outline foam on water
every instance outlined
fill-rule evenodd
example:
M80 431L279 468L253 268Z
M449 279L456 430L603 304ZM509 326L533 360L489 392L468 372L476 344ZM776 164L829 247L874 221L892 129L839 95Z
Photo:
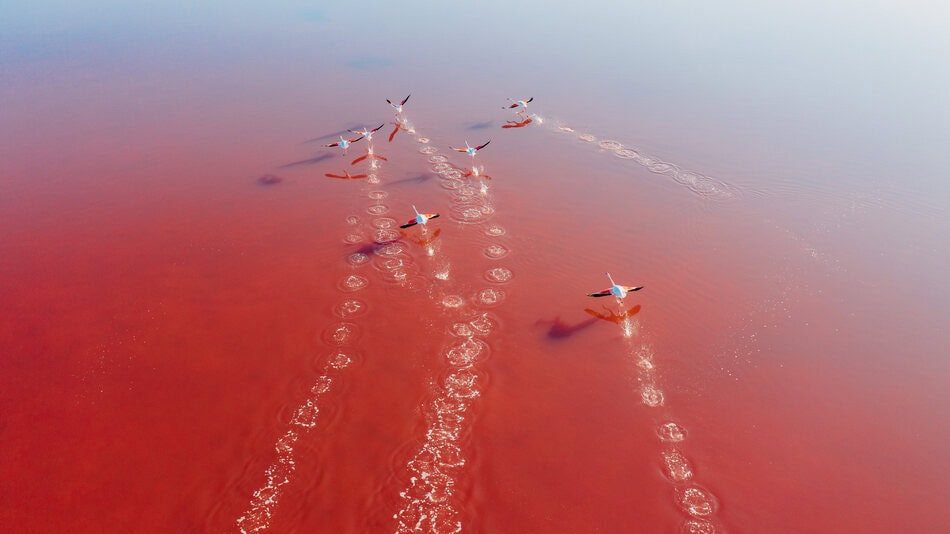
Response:
M508 269L504 267L497 267L486 270L484 274L485 279L490 282L499 283L508 283L513 277L513 273Z
M367 278L357 275L350 275L345 277L339 282L338 287L345 292L353 292L361 290L365 288L369 285L369 281Z
M367 306L361 301L357 299L347 299L334 306L333 310L334 314L343 319L356 317L365 314L367 310Z

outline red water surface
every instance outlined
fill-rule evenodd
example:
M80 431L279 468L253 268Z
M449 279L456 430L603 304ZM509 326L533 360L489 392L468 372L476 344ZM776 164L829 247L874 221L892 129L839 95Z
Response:
M420 77L416 62L394 79L415 81L404 128L389 142L390 123L373 138L380 167L349 164L367 148L361 140L346 153L323 147L351 128L395 120L384 99L402 99L409 83L372 84L377 73L324 64L324 71L293 70L267 53L216 64L206 52L181 65L150 58L163 70L16 69L3 87L0 211L0 452L0 519L8 532L235 532L260 527L275 532L396 532L486 532L940 532L947 524L945 474L950 470L945 319L950 297L940 282L949 261L942 237L921 228L947 228L947 211L920 192L844 174L831 184L810 173L821 161L790 170L801 182L756 175L753 163L782 159L714 136L691 149L667 147L677 128L658 119L600 107L574 118L603 87L531 102L534 121L518 128L502 128L515 114L501 109L505 97L446 78L437 61ZM412 218L412 206L442 216L395 235L402 267L392 268L378 230ZM477 159L492 180L448 179L440 155L464 172L472 160L447 148L490 140ZM620 283L646 286L623 302L585 296L607 286L606 270ZM649 158L663 152L665 159L709 179L691 189ZM433 405L454 403L454 436L437 438ZM484 345L470 366L453 363L449 351L470 337ZM461 368L475 375L470 398L455 399L445 386ZM324 178L345 169L375 174L379 183ZM686 475L669 472L663 458L675 450L689 465ZM455 452L437 460L420 475L427 445ZM663 440L660 430L672 421L685 431L682 441ZM469 222L458 215L465 206L491 207ZM693 487L706 500L690 509L681 497ZM341 318L340 306L355 298L361 312ZM495 305L479 297L490 288L504 292ZM463 185L474 185L473 200L459 200ZM350 333L336 342L332 336L342 322ZM347 91L324 83L330 73ZM355 274L366 287L345 286Z

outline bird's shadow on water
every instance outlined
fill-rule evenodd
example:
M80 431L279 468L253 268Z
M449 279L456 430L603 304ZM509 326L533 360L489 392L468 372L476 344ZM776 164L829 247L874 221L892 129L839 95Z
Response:
M548 326L547 337L554 340L563 339L573 336L590 327L602 320L616 324L621 324L627 319L639 313L641 306L637 305L631 308L627 309L622 306L618 311L611 310L603 305L604 313L588 308L583 311L592 317L592 318L574 323L569 323L563 320L558 316L550 320L540 319L534 324L542 326Z
M423 173L418 175L389 182L389 185L393 186L409 184L420 184L425 183L432 179L434 176L430 174Z
M321 155L307 159L293 162L282 165L280 168L288 168L307 165L313 165L332 158L335 157L331 154L323 154Z
M472 123L465 126L466 130L474 131L488 129L494 125L494 121L486 121L482 122Z
M606 307L608 306L602 306L604 313L588 308L583 311L593 316L595 321L598 319L610 322L616 324L621 324L627 319L639 313L641 306L640 304L628 309L621 304L620 308L616 312Z
M353 132L350 131L361 127L358 125L355 125L343 130L331 133L329 133L303 141L302 140L301 144L313 143L314 142L324 141L330 139L337 139L338 137L345 136Z

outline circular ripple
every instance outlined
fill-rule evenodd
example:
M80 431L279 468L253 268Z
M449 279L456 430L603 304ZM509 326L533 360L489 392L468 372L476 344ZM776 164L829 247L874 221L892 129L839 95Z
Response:
M508 255L509 251L506 247L498 244L493 244L484 249L483 254L487 257L491 259L499 259L504 257Z
M386 198L389 194L385 191L378 190L374 190L369 192L367 196L371 199L376 200L380 200Z
M445 178L457 180L462 177L462 173L458 169L452 168L441 173Z
M486 235L493 236L500 236L505 234L506 230L501 226L492 224L488 226L485 230Z
M676 503L683 511L692 516L697 517L705 517L713 514L717 506L714 496L706 490L696 486L690 486L686 487L678 487L674 489L674 494Z
M460 337L469 337L475 334L469 323L459 322L459 323L455 323L450 327L449 332L453 335ZM460 301L462 299L459 297Z
M378 205L369 206L366 210L368 214L375 215L383 215L389 212L390 208L384 204L376 204Z
M329 355L327 363L329 367L338 370L348 367L353 361L353 355L344 350L338 350Z
M586 142L592 142L596 141L596 137L590 134L578 134L577 138L581 141Z
M492 208L488 206L458 205L460 206L453 206L450 212L450 217L457 222L468 224L475 224L483 222L488 219L493 212Z
M434 163L444 163L448 161L448 157L444 155L438 154L435 154L431 155L427 158L429 162Z
M628 148L618 148L614 153L615 156L622 159L636 159L640 157L640 154L635 150Z
M604 140L599 143L599 145L602 149L610 151L614 151L623 148L623 146L620 142L612 140Z
M571 133L575 132L575 131L572 127L562 126L558 128L558 131L565 133Z
M354 215L353 215L346 217L345 222L350 225L355 225L359 224L360 220L358 216Z
M658 426L657 433L658 437L663 441L668 442L680 442L684 440L686 436L686 429L673 422L665 422Z
M412 263L412 258L407 255L394 255L392 256L379 256L373 263L374 267L385 272L395 272L401 269L404 269Z
M445 189L450 190L455 190L463 186L465 184L461 180L455 179L444 179L440 181L440 186Z
M407 248L405 244L401 242L391 242L377 248L374 251L377 256L395 256L404 254L406 252Z
M433 171L440 174L445 172L453 168L453 166L447 163L437 163L431 166ZM435 155L430 157L430 159L437 157L444 157Z
M461 296L455 295L448 295L443 298L442 303L445 307L452 308L458 308L464 304L464 300Z
M343 239L344 244L357 244L363 242L363 236L354 233L352 234L347 234Z
M498 321L486 313L482 313L481 315L469 323L470 328L474 331L476 335L480 335L484 336L487 335L499 325Z
M470 369L459 369L447 375L443 383L447 396L457 399L466 399L473 398L479 395L477 384L478 376Z
M641 397L644 404L651 407L655 407L662 406L664 402L664 396L662 390L652 384L645 384L641 389Z
M504 283L510 281L513 275L512 271L503 267L495 267L497 268L488 269L484 274L485 279L491 282L500 283Z
M359 338L359 330L356 324L345 322L339 322L323 331L322 338L327 344L338 347L350 344Z
M368 286L369 282L367 278L357 275L349 275L341 280L339 284L340 289L347 292L353 292L358 291Z
M354 317L365 314L367 310L366 304L356 299L348 299L334 306L333 310L334 314L341 318L347 318Z
M674 175L678 172L678 168L672 164L660 161L657 161L648 166L650 171L659 174L667 174Z
M450 347L445 352L445 357L449 364L454 366L461 367L473 365L480 356L488 352L489 348L487 344L481 340L473 338L468 338Z
M504 300L506 295L504 291L496 288L486 288L477 293L474 300L478 304L484 307L493 307L499 305Z
M359 266L367 263L370 259L369 255L359 252L348 255L346 259L347 262L354 266Z
M692 478L693 474L690 463L686 457L679 451L674 449L663 452L665 472L668 478L674 482L684 482Z
M372 224L375 228L382 229L390 229L394 228L398 226L398 222L394 219L387 217L383 217L373 220Z
M367 183L375 185L380 183L380 181L378 177L375 173L372 173L368 175L367 179Z
M433 146L427 145L420 148L419 152L426 155L432 155L437 153L438 149Z
M426 137L418 137L417 140L418 143L423 144L428 144L430 141L430 139Z
M399 239L400 234L397 230L393 229L378 229L373 234L374 241L378 244L385 244L393 242Z
M688 519L682 526L680 530L681 534L715 534L719 531L714 524L704 519Z

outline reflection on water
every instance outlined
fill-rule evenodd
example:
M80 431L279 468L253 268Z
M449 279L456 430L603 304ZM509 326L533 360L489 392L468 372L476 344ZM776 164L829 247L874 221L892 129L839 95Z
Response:
M567 5L485 2L463 12L419 2L314 8L291 1L268 4L239 3L229 8L11 3L0 24L0 402L0 454L13 459L0 490L13 531L183 531L620 532L938 531L944 525L950 368L945 365L950 187L944 141L950 136L946 8L917 2L677 5ZM624 266L651 287L630 307L590 307L584 293L602 271ZM412 204L443 213L425 229L398 230ZM473 134L491 144L476 156L449 150ZM500 110L508 94L534 98ZM345 158L340 141L359 143ZM480 41L479 53L458 54Z

